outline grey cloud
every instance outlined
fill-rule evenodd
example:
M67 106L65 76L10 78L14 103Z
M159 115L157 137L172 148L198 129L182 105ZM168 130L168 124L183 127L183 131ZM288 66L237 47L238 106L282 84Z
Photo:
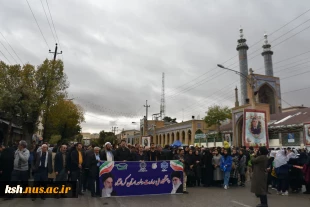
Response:
M164 71L166 77L167 109L166 115L176 117L180 120L183 118L182 107L185 111L184 116L198 115L203 116L209 105L215 103L233 106L233 95L235 86L239 86L239 76L229 72L217 77L220 69L216 68L216 63L222 63L232 57L225 65L238 70L238 60L236 48L240 24L244 29L244 33L250 47L248 54L259 49L255 54L249 56L249 66L256 70L263 66L262 48L264 32L271 33L305 11L310 4L305 0L299 2L274 0L254 1L243 0L229 1L178 0L160 1L145 0L113 1L54 0L49 2L63 53L65 68L70 83L69 94L74 97L81 97L74 100L94 116L103 116L103 120L89 117L87 123L83 124L83 130L97 131L101 129L110 129L115 123L132 129L131 121L132 117L126 118L110 111L114 111L129 114L134 113L142 107L138 115L142 117L145 112L144 104L147 99L150 105L149 114L158 113L161 89L161 75ZM53 49L55 43L46 20L40 1L29 0L43 32L51 48L47 48L25 1L19 3L9 0L3 0L0 6L0 19L1 31L24 61L39 65L46 57L51 58L48 49ZM274 62L296 55L310 49L306 44L309 34L309 29L275 47L273 56ZM281 81L283 92L308 86L309 73ZM310 105L310 100L305 95L307 91L284 94L283 98L293 105ZM310 12L269 37L270 42L310 18ZM283 78L308 70L307 68L277 73L280 67L275 64L275 74ZM271 44L274 45L310 25L310 21L298 29ZM108 109L105 110L83 102L82 99ZM185 89L196 83L201 85L191 90ZM233 81L232 87L218 91ZM178 87L194 79L196 80L185 86ZM296 57L282 65L298 60ZM251 46L259 40L261 40L257 45Z

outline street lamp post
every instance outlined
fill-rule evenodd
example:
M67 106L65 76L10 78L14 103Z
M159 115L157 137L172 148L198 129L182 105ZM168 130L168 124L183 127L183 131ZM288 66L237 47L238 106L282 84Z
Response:
M251 74L251 78L250 78L246 75L238 71L228 68L227 68L220 64L217 64L218 67L224 69L234 72L247 80L248 84L250 85L252 97L251 98L251 104L253 109L255 109L256 105L254 90L255 88L255 83L256 81L254 75L253 77L253 72L251 68L250 70Z

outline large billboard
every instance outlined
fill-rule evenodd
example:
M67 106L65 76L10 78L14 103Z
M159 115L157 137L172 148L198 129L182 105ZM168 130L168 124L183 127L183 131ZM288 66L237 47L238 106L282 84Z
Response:
M183 194L183 163L177 159L168 161L144 162L122 162L106 161L101 164L99 173L100 179L100 189L102 189L102 197L146 195L163 194Z
M244 145L247 147L251 147L249 146L256 147L264 146L268 147L269 146L268 129L266 116L266 112L265 111L249 109L245 109L244 111L243 128L243 137Z

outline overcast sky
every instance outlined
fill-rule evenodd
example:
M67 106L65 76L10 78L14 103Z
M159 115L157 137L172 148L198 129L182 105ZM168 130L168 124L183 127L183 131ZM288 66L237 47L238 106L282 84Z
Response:
M236 48L240 25L244 30L244 35L249 46L248 55L248 66L258 73L264 74L262 51L263 37L264 33L271 34L269 38L274 52L273 59L275 76L281 77L281 91L286 92L309 87L309 66L310 46L309 42L310 28L310 10L310 2L306 0L291 1L286 0L176 0L48 0L48 2L63 54L57 57L64 60L65 70L70 83L69 96L84 108L86 121L83 125L83 132L98 132L103 129L109 131L113 125L121 129L139 129L131 122L138 122L145 114L144 103L148 99L149 109L149 117L160 110L162 73L165 72L166 116L176 117L177 121L188 120L192 115L202 118L210 105L217 104L232 107L234 103L234 88L239 85L239 78L236 74L216 68L216 64L226 62L225 66L239 70L238 58ZM54 50L55 42L40 0L28 0L48 45L47 46L33 17L26 0L0 0L0 30L23 62L38 65L46 58L52 58L48 50ZM303 105L310 106L309 89L283 94L282 98L291 105ZM0 40L19 63L20 62L0 34ZM12 63L16 63L1 44L0 50ZM50 20L46 0L42 0L46 12ZM288 103L282 102L283 107L288 107ZM0 52L0 59L6 61ZM293 21L291 21L303 13L306 13Z

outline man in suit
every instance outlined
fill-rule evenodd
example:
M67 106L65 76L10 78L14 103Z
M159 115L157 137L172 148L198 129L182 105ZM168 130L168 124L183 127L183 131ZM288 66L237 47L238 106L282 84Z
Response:
M252 120L251 127L251 133L254 135L259 135L261 132L261 122L254 117Z
M36 153L36 155L34 159L33 171L34 173L34 180L37 186L41 186L45 187L46 186L45 183L40 183L43 182L47 182L48 180L48 173L52 173L53 172L52 157L52 152L48 151L48 146L45 144L43 144L41 148L41 151ZM44 201L45 200L44 195L43 193L41 196L41 197ZM32 200L35 200L36 196L34 193L33 196Z
M70 161L70 167L71 181L78 181L77 191L79 195L84 195L82 192L82 184L84 162L85 158L82 148L83 147L81 143L77 143L76 145L76 149L71 152Z
M105 161L115 161L115 152L112 148L112 146L110 142L106 142L105 145L105 150L102 150L100 153L100 160Z
M93 156L94 152L94 147L96 146L90 145L87 149L85 153L84 172L83 170L83 189L84 193L88 188L90 191L89 186L90 186L88 182L89 181L90 171L89 173L90 169L90 164L92 163L88 162L91 160L89 158Z
M101 191L99 185L99 169L101 160L100 159L100 153L99 155L100 148L98 147L94 147L93 153L88 155L87 154L85 159L86 159L88 163L89 170L88 182L89 188L91 192L91 196L94 197L98 196L99 198L101 195Z
M69 168L69 158L67 150L67 145L63 145L60 147L60 151L55 155L54 168L56 169L54 169L56 176L55 182L66 182L68 179L68 174L70 173ZM63 194L60 196L64 198L65 197ZM58 199L59 197L57 194L56 198Z

